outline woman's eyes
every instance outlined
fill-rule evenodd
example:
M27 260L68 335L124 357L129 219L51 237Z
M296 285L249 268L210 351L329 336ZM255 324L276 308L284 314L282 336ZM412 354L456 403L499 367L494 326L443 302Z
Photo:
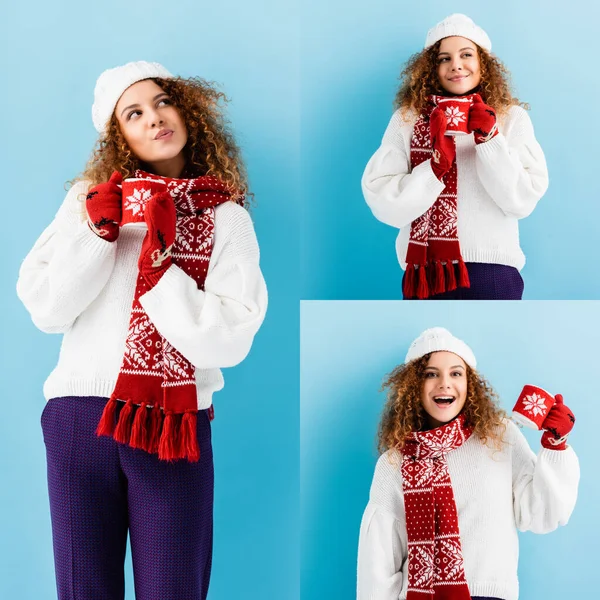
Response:
M437 376L438 374L435 372L430 371L425 373L425 378L432 378ZM461 377L464 373L460 371L455 371L450 374L454 377Z
M171 105L171 100L167 98L163 98L157 102L157 107L164 103L166 105ZM127 119L127 121L131 119L133 115L137 114L141 114L141 112L139 109L135 109L128 114Z
M474 55L471 53L465 53L461 55L461 58L470 58ZM451 57L442 57L439 59L439 63L445 62L451 59L449 58Z

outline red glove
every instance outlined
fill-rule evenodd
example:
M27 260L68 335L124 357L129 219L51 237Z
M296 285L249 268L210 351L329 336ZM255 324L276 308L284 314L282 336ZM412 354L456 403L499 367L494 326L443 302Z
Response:
M470 107L467 125L468 131L474 133L475 144L487 142L498 134L495 110L489 106L485 104L478 94L474 94L473 101Z
M445 132L447 128L447 118L444 112L441 108L437 107L433 109L430 118L430 132L433 155L431 159L431 166L437 178L441 181L443 176L449 171L456 157L456 148L454 139L450 136L446 136Z
M146 206L144 215L148 230L143 242L138 266L141 274L150 288L154 287L172 263L171 253L176 234L176 211L174 201L167 191L165 185L165 191L158 192L151 197Z
M566 449L566 441L569 434L573 428L575 422L575 418L571 410L564 404L562 395L558 394L555 397L556 402L551 409L542 424L542 429L545 430L541 442L543 447L552 450L562 450Z
M122 216L122 191L119 186L122 182L122 175L116 170L111 176L108 182L99 184L91 188L86 197L86 209L88 216L88 224L94 233L106 240L112 242L116 240L119 234L119 226Z

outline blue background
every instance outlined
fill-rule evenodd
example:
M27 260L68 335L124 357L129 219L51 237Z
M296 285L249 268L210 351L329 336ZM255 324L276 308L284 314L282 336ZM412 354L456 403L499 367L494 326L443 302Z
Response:
M598 393L598 341L600 337L597 302L529 302L513 303L489 302L305 302L301 309L301 422L302 600L343 600L355 597L357 548L360 523L368 499L376 458L376 429L385 398L379 391L383 377L404 360L409 345L426 327L443 326L470 345L477 357L478 368L499 394L503 408L510 411L524 384L536 384L555 394L560 392L578 420L569 441L579 457L582 474L577 505L568 525L546 535L520 534L519 576L522 600L533 600L588 597L595 586L597 567L597 542L600 535L597 435ZM522 429L535 453L540 449L540 432Z
M359 182L367 162L378 147L393 110L392 104L402 66L410 56L422 49L428 29L453 12L465 13L486 30L492 40L493 50L511 71L518 98L529 103L536 136L545 153L550 176L550 188L530 217L520 221L522 246L528 262L523 271L526 299L600 299L596 244L600 233L600 187L596 165L597 119L585 115L600 93L600 79L597 75L597 38L600 4L584 0L576 0L554 7L543 1L506 0L500 3L475 0L404 2L396 0L353 0L326 2L309 1L310 9L304 11L301 53L302 87L302 152L304 224L303 235L303 299L400 299L402 272L396 258L394 243L398 230L375 220L363 198Z
M277 1L201 3L193 1L164 2L108 0L104 2L8 3L3 7L3 31L0 42L4 86L0 99L3 143L1 151L4 256L0 291L2 295L2 418L0 422L0 599L49 600L56 597L43 442L39 422L43 406L42 383L56 363L61 337L46 335L36 330L14 293L19 264L63 201L64 183L82 170L97 137L90 118L95 80L104 69L140 59L160 62L176 74L218 81L232 100L228 113L245 155L256 201L253 216L262 253L261 263L270 292L270 309L249 357L238 367L225 370L226 388L215 396L216 420L212 423L216 474L215 501L215 548L210 600L299 598L298 479L298 284L286 276L298 270L297 189L290 177L299 159L297 17L294 3ZM133 599L131 564L127 561L127 597Z

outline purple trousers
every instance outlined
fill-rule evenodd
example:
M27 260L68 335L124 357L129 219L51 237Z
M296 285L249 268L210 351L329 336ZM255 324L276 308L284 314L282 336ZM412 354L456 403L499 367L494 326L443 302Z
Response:
M206 600L211 568L213 524L213 464L210 421L206 410L198 412L197 431L201 457L198 463L160 461L157 456L120 444L109 438L96 436L95 431L107 399L96 397L62 397L50 399L43 411L41 421L47 456L48 482L58 600L124 600L124 563L128 531L130 537L136 600Z
M469 274L470 288L459 288L450 292L430 296L428 300L521 300L524 287L524 282L519 272L516 268L504 265L483 263L465 263Z

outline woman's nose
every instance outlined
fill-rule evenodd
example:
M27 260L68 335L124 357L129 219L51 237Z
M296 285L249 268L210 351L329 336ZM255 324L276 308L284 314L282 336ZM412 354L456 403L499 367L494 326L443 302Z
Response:
M147 113L147 117L150 125L153 127L160 125L163 121L158 112L154 110L149 110Z
M440 388L444 389L450 387L450 380L449 378L445 376L441 376L440 381Z

